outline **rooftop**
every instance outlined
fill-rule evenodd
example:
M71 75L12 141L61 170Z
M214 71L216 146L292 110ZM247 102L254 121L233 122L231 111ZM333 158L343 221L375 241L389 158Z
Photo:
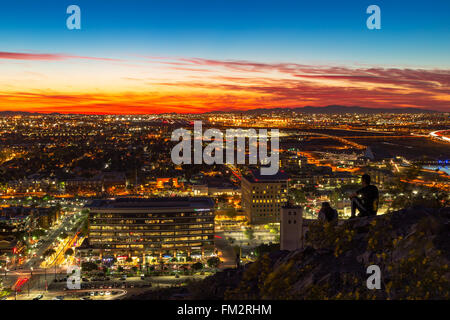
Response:
M119 198L108 200L94 200L85 206L88 208L95 209L104 209L108 208L112 209L125 208L193 208L205 208L210 209L214 208L214 202L211 198L205 197L160 197L156 198Z
M245 180L246 179L251 182L270 182L283 181L287 181L289 178L288 174L283 171L285 170L280 170L274 175L261 175L259 171L260 170L252 170L250 174L245 176Z

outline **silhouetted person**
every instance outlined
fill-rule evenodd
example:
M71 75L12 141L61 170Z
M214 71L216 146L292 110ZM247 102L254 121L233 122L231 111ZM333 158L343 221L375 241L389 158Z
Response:
M371 180L370 176L367 174L362 175L362 183L363 187L350 196L352 200L351 205L351 218L355 217L357 209L359 212L358 217L369 216L373 216L377 214L379 198L379 192L377 187L370 184Z
M337 210L336 210L331 207L329 202L323 202L320 210L318 215L318 219L325 222L325 221L330 222L339 220L338 219L338 214Z

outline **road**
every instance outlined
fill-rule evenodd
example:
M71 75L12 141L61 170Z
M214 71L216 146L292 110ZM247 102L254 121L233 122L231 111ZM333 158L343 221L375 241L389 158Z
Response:
M55 300L56 297L64 296L64 300L78 300L82 297L87 297L88 295L91 300L113 300L122 298L127 295L128 291L123 289L113 289L109 290L101 289L88 289L84 290L77 290L55 291L47 292L40 290L34 290L29 293L27 292L19 294L15 297L11 296L6 300L31 300L40 295L44 296L39 300ZM111 295L103 295L91 296L90 293L92 292L111 292Z
M220 258L222 262L219 267L219 269L232 268L236 267L236 254L231 246L226 239L226 238L223 232L219 232L216 234L215 241L215 246L221 253Z
M207 275L201 275L187 276L181 275L178 279L173 276L156 276L143 280L139 277L131 277L124 281L119 280L87 282L82 282L82 289L78 290L65 290L66 286L66 282L51 282L50 287L48 291L42 288L36 288L28 290L26 286L17 296L11 295L7 300L30 300L39 295L43 295L42 300L52 300L58 296L64 296L66 300L80 299L83 296L88 296L94 300L100 299L105 300L109 300L120 299L133 296L149 290L155 290L168 287L181 285L188 280L197 280L205 278ZM116 294L93 296L90 295L91 292L109 292L120 292ZM85 288L85 286L95 286L95 288Z
M50 230L47 235L43 237L43 242L38 245L38 247L33 250L32 257L23 264L11 270L8 270L6 274L2 273L3 279L4 287L13 287L16 283L22 279L33 279L28 283L26 283L23 289L28 290L28 285L30 286L30 290L34 290L34 286L38 286L40 288L45 288L45 282L50 280L49 273L59 273L64 272L65 268L57 266L54 268L49 269L41 268L40 266L43 260L42 257L45 251L50 248L55 244L58 237L64 232L71 230L74 226L78 225L83 217L80 213L76 214L69 214L63 217L62 221L55 227Z

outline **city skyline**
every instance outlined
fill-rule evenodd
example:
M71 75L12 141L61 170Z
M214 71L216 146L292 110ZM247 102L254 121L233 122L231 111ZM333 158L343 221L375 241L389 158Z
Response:
M346 1L252 0L107 0L88 1L25 0L3 3L0 9L0 300L144 301L145 314L183 317L228 319L230 315L277 316L282 310L297 315L309 304L316 313L323 310L304 300L450 300L450 261L450 2L409 0ZM118 308L99 308L102 317ZM78 318L97 316L80 310ZM135 305L126 311L139 312Z
M3 41L0 51L0 111L14 111L104 114L181 113L199 113L211 111L233 111L266 108L341 105L386 109L412 107L445 112L450 108L450 67L447 53L450 48L448 36L449 3L425 5L417 1L400 1L395 4L380 0L382 30L368 30L366 24L368 3L335 4L330 1L320 4L301 4L286 0L282 4L269 2L206 2L138 3L76 1L81 9L81 30L67 30L65 23L67 18L66 9L71 3L51 5L49 1L25 2L25 4L6 4L0 15L0 37Z

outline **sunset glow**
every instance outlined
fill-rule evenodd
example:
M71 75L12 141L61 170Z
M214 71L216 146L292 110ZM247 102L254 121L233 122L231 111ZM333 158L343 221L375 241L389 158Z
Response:
M375 32L368 31L364 23L365 9L350 4L344 9L333 3L326 4L330 12L344 12L347 16L326 17L334 28L321 30L322 7L286 1L282 4L263 1L256 11L251 5L233 1L226 4L201 1L173 6L169 4L133 1L128 6L120 2L112 4L79 0L78 4L83 12L83 26L81 30L70 31L65 28L65 8L27 1L28 10L24 12L20 4L8 4L0 15L2 45L0 49L0 110L40 112L119 114L162 113L170 112L197 113L218 110L241 110L264 108L340 105L384 108L415 107L443 111L450 110L450 69L445 54L450 45L443 28L445 19L440 20L421 12L420 3L408 5L410 11L404 12L391 3L384 3L386 28ZM403 24L420 14L429 21L426 30L414 38L414 51L411 46L410 35L402 29ZM444 14L447 4L432 14ZM413 24L410 29L423 30ZM395 7L397 16L390 16Z

